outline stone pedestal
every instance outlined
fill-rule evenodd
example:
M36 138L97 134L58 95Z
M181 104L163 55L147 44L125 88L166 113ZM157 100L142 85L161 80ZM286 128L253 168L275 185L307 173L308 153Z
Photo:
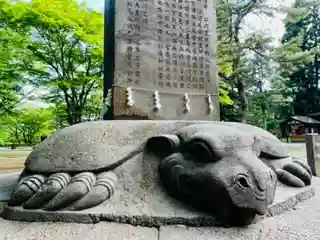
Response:
M57 211L27 210L20 207L5 207L2 216L6 219L32 222L37 221L88 223L96 223L106 221L131 224L137 226L159 227L170 224L182 224L190 226L211 226L217 224L215 218L193 209L169 196L159 183L158 170L159 159L152 155L140 154L115 170L120 180L114 196L99 206L81 211ZM38 147L39 157L38 165L29 163L31 168L43 171L59 167L54 159L59 157L65 167L69 164L75 164L68 160L74 153L74 149L82 149L88 142L93 141L96 147L93 154L102 154L102 158L97 157L94 162L96 166L103 166L106 157L116 160L127 154L148 138L152 136L172 133L181 127L196 123L201 124L209 122L203 121L147 121L102 121L82 123L71 127L50 137ZM293 188L278 184L274 202L269 208L267 215L272 216L278 215L290 209L294 208L297 203L312 197L315 193L313 187L299 188ZM6 185L0 184L0 189L3 194L0 200L4 201L9 199L10 194L16 182L17 174L10 174ZM87 162L74 161L78 164L83 164L83 169ZM59 141L51 141L50 138L59 138ZM89 148L85 152L90 155ZM220 122L218 124L232 124Z

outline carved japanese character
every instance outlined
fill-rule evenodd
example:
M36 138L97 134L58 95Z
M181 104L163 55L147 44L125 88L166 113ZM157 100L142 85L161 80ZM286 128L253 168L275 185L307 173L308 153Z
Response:
M163 87L164 87L164 82L163 81L159 81L158 84L158 86Z
M166 86L165 84L166 88L171 88L171 83L170 82L166 82Z

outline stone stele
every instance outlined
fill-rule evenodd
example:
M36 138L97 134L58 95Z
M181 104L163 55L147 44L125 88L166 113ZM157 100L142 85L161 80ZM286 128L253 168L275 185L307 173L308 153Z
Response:
M116 119L149 119L172 120L219 120L218 87L218 82L216 64L216 23L215 0L190 0L186 1L170 0L158 0L154 2L145 0L123 0L116 1L115 26L115 72L113 92L114 115Z
M118 121L88 122L74 125L58 131L38 145L27 158L24 171L20 175L18 180L11 175L0 178L0 193L5 188L4 195L0 194L0 200L9 200L2 214L5 219L24 221L53 221L91 223L102 221L110 221L147 226L160 226L168 224L181 224L197 226L218 225L247 225L257 220L256 215L275 215L294 207L297 203L314 195L314 190L311 186L311 171L304 161L296 158L289 157L283 145L276 137L261 129L253 126L239 123L202 121ZM11 193L10 199L5 199Z

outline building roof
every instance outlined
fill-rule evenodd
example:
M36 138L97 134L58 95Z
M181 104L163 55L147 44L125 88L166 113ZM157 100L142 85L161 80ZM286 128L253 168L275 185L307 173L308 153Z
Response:
M297 115L298 116L292 116L291 119L298 121L302 123L311 124L320 124L320 121L317 120L310 117L305 116L301 116Z

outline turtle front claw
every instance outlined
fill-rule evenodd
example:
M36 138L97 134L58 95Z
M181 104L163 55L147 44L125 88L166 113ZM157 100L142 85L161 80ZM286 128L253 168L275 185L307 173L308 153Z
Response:
M114 194L115 188L117 181L117 177L115 173L111 172L104 172L97 175L97 179L96 182L87 194L85 195L77 201L65 209L72 211L77 210L81 210L93 207L98 205L110 198Z
M12 194L11 197L10 201L8 203L9 206L18 206L22 204L28 200L40 189L41 185L45 182L46 178L46 177L40 174L36 174L34 175L28 176L22 179L18 184L16 188Z
M72 176L67 173L55 173L48 177L38 174L33 175L23 178L13 193L9 205L12 206L21 206L26 209L42 209L47 211L68 210L70 211L81 210L97 206L111 197L114 193L115 187L117 180L115 173L111 172L104 172L97 175L90 172L84 172Z
M271 165L273 165L273 168L277 175L279 181L289 186L296 187L303 187L307 186L311 184L312 174L311 170L307 163L306 164L304 160L297 158L293 157L293 158L289 157L284 159L272 161Z

